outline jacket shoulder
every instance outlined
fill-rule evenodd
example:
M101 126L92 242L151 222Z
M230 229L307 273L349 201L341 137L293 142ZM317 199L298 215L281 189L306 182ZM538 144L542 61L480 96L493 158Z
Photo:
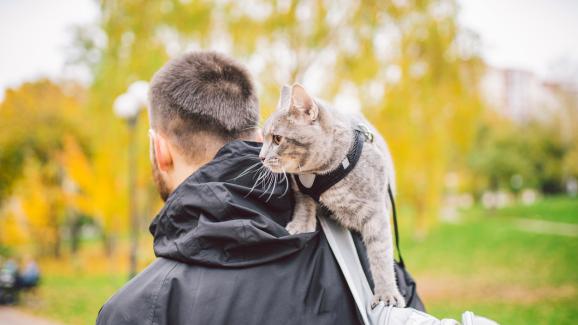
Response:
M179 263L175 261L162 258L158 258L148 266L139 274L128 282L120 289L104 304L99 312L96 323L97 325L101 325L156 324L158 310L163 303L159 301L164 283L170 278L170 274Z

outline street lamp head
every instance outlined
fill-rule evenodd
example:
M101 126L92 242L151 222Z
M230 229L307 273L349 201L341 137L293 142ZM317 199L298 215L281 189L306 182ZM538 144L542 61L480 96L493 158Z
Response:
M127 92L124 93L118 96L114 102L113 107L114 113L119 117L129 121L135 119L140 111L142 109L147 105L148 83L144 81L136 81L129 86Z
M147 106L148 100L148 94L149 86L148 82L140 80L139 81L133 82L128 88L127 93L131 94L137 99L141 106L142 107L143 107Z
M139 101L132 95L128 93L124 93L119 96L115 99L113 106L114 113L119 117L127 120L134 119L138 114L141 108Z

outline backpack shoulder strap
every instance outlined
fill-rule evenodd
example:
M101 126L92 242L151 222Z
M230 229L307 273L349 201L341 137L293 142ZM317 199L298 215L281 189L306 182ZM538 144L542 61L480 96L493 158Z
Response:
M370 308L371 300L373 294L362 267L350 232L336 223L335 221L323 215L319 215L319 219L320 223L328 242L344 276L363 320L364 324L370 324L368 317L367 308Z
M397 220L397 216L395 202L392 190L390 184L388 184L388 194L392 209L393 221L395 240L396 247L399 259L399 264L403 267L405 267L400 248L400 239Z
M330 218L323 214L318 214L319 221L329 244L344 276L363 320L364 324L386 324L389 312L392 308L387 308L384 304L380 304L372 309L371 304L373 293L366 277L353 240L350 231L342 227ZM396 240L395 242L399 258L399 263L402 267L404 264L400 249L396 210L392 191L390 186L388 186L388 194L392 205L393 223Z

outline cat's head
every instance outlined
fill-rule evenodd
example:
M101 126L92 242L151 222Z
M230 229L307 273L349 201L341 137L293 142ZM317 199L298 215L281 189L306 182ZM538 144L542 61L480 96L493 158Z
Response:
M327 132L323 122L324 116L322 109L316 101L306 91L299 83L292 86L284 86L282 90L281 95L277 109L265 123L263 130L264 142L260 153L260 157L265 167L270 168L273 172L300 173L315 169L315 153L321 150L327 150Z

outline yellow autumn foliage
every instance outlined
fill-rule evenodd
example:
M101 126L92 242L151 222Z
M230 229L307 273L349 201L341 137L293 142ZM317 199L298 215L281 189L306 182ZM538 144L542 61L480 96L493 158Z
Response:
M95 154L91 161L84 153L74 138L69 137L65 139L61 160L63 168L70 179L70 185L66 193L69 204L77 210L94 218L99 225L104 228L105 233L117 234L126 227L127 223L122 217L126 215L126 195L115 178L110 176L115 174L118 162L114 156L105 154Z
M57 249L62 233L71 228L79 215L92 220L112 249L114 239L128 232L128 127L112 111L113 102L134 80L148 80L171 57L192 49L215 49L226 52L248 65L258 86L263 119L274 109L282 83L305 82L315 95L339 105L344 103L343 94L349 94L387 139L393 152L398 178L399 204L407 211L414 211L420 228L425 231L436 221L444 188L444 178L448 172L463 169L482 106L476 93L481 64L474 51L465 55L456 42L459 37L467 37L456 23L457 5L453 0L408 1L401 5L394 2L372 0L363 2L303 1L274 2L262 0L251 1L251 7L240 1L155 1L131 0L101 2L101 19L93 25L78 29L76 44L80 61L91 69L93 80L86 90L75 84L41 81L8 91L0 110L0 206L15 199L21 205L20 217L11 212L0 213L0 228L13 230L0 230L0 245L14 245L30 240ZM138 162L136 168L139 218L142 232L160 205L150 174L146 113L142 112L135 127Z

